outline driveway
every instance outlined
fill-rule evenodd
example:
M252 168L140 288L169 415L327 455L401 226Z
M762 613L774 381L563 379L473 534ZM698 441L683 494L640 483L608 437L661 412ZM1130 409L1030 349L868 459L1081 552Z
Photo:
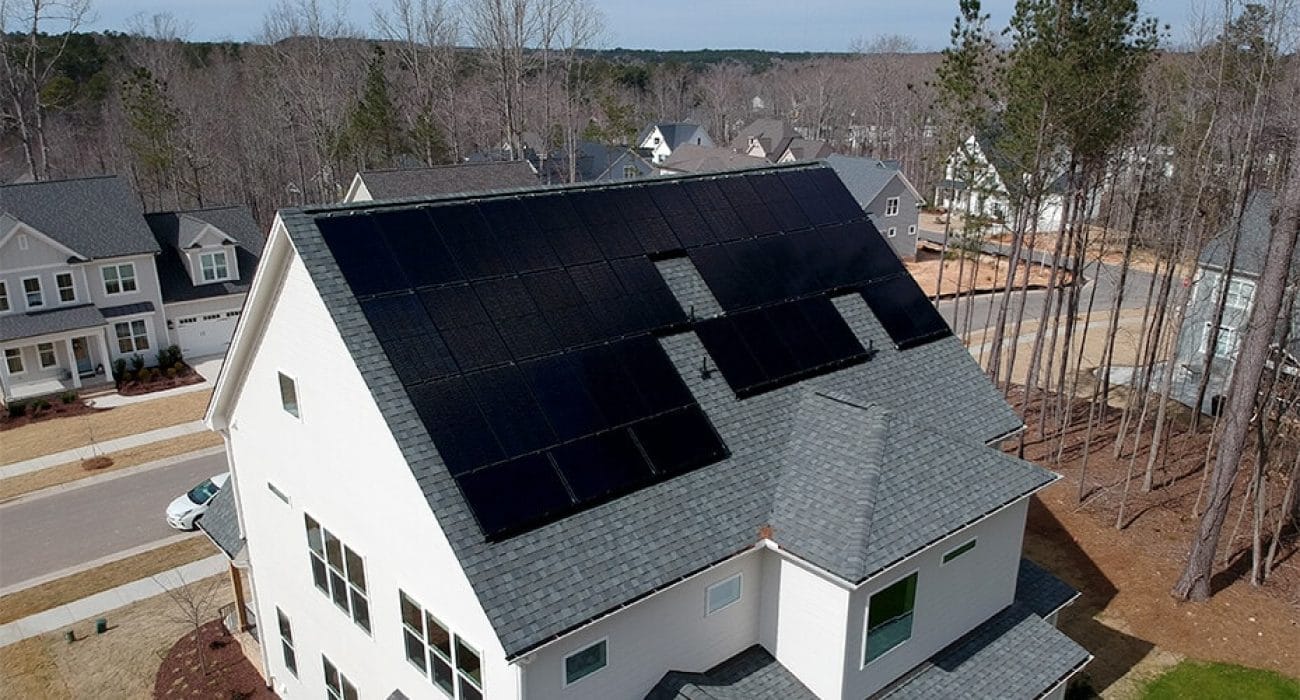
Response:
M207 477L227 470L224 453L202 457L30 500L20 500L0 507L0 589L178 535L164 522L164 509L170 501Z

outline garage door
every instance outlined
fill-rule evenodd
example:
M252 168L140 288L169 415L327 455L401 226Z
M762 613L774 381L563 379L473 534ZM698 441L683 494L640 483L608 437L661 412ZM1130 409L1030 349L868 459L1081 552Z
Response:
M239 315L239 309L192 316L176 318L177 339L183 355L187 358L224 354L228 347Z

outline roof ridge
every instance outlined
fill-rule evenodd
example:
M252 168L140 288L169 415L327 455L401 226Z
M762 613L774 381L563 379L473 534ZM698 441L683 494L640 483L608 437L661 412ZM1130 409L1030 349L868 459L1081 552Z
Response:
M22 182L16 182L0 184L0 188L22 187L32 185L48 185L69 182L73 182L104 179L111 179L118 178L123 176L117 173L105 173L107 174L85 175L63 178L52 180L34 180Z
M356 171L358 175L402 172L410 172L430 170L436 170L474 166L503 165L517 163L529 164L526 159L517 160L491 160L434 165L430 166L382 168Z
M248 209L248 206L243 204L227 204L194 208L190 209L168 210L162 210L144 213L146 217L152 216L173 215L179 216L183 215L214 211L234 209Z

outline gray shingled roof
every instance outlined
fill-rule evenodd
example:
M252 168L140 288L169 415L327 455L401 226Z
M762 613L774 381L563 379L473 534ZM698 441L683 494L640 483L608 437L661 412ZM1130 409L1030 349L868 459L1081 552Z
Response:
M246 293L250 286L265 242L265 235L247 207L236 205L178 212L159 212L146 215L147 223L162 247L162 253L156 260L163 301L169 303L197 300ZM182 254L176 248L178 239L190 222L199 222L213 225L235 241L235 253L240 279L200 285L194 285Z
M137 314L150 313L155 310L154 304L149 301L128 304L101 308L100 309L101 314L106 318L114 318L124 316Z
M817 696L761 646L754 645L703 673L668 672L646 697L646 700L753 700L766 698L788 700L816 700Z
M1237 273L1257 278L1262 272L1267 258L1272 229L1270 218L1274 200L1273 194L1268 191L1255 191L1251 195L1243 212L1234 268ZM1199 258L1200 264L1222 270L1227 267L1231 252L1232 236L1231 223L1227 229L1207 243ZM1293 255L1292 276L1300 274L1300 246Z
M104 314L91 304L72 307L63 307L47 311L19 314L11 314L0 316L0 341L8 341L79 329L97 329L105 324Z
M850 157L836 154L826 158L827 164L833 169L861 207L867 208L895 177L903 178L901 172L885 165L883 161L869 158Z
M228 481L226 487L220 489L209 504L207 511L195 522L223 552L231 559L235 558L243 548L245 542L239 526L234 495L234 490Z
M160 248L144 221L140 205L126 180L118 176L100 176L65 180L35 182L0 186L0 213L7 213L83 256L93 259L158 252Z
M674 151L681 146L690 145L696 145L697 139L701 139L707 135L702 126L698 124L683 122L666 122L647 125L638 136L636 143L641 144L657 127L669 149Z
M902 411L888 410L874 403L856 404L852 399L831 394L806 394L799 408L777 486L771 519L775 540L786 549L856 583L1000 507L1053 482L1052 473L986 446L982 441L958 440L906 420Z
M692 144L687 144L676 149L660 166L664 169L689 173L710 173L749 168L770 166L769 162L762 158L742 154L723 148L699 146Z
M1036 614L1042 617L1046 617L1057 611L1077 598L1080 594L1069 585L1030 560L1022 558L1018 573L1015 599L1029 608Z
M833 300L863 345L879 349L871 361L739 401L717 371L704 380L698 370L707 353L693 332L661 338L662 345L732 453L728 459L496 543L487 543L313 221L318 213L376 209L384 205L337 205L280 213L288 233L437 519L448 537L508 656L513 658L626 603L731 556L753 544L770 515L776 483L795 411L808 389L831 392L906 412L915 423L942 426L952 435L969 441L988 442L1017 430L1022 424L957 339L950 337L900 353L858 294ZM672 180L647 180L636 183L594 187L647 187ZM617 536L611 536L611 523L617 523ZM969 487L964 478L952 487Z
M739 153L746 153L749 149L751 139L757 139L770 160L776 160L799 135L789 123L783 120L771 118L760 118L742 128L733 139L730 145L731 149Z
M962 698L966 700L1005 700L1011 698L1037 698L1077 672L1091 659L1091 655L1062 632L1036 615L1025 605L1014 603L1007 608L931 658L921 670L905 682L882 696L891 700L950 698Z
M778 157L784 156L787 151L797 161L823 159L834 153L827 142L819 140L810 140L796 137L792 139L783 151Z
M532 186L538 185L538 177L527 161L517 160L513 161L491 161L414 169L373 170L359 173L367 189L375 200L468 193Z

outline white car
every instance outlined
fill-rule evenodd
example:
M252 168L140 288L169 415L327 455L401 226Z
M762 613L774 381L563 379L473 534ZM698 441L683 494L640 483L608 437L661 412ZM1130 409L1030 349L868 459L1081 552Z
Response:
M172 501L166 508L166 520L171 527L181 530L193 530L195 526L195 521L205 513L212 500L229 479L230 473L225 472L213 476L199 484L185 494Z

